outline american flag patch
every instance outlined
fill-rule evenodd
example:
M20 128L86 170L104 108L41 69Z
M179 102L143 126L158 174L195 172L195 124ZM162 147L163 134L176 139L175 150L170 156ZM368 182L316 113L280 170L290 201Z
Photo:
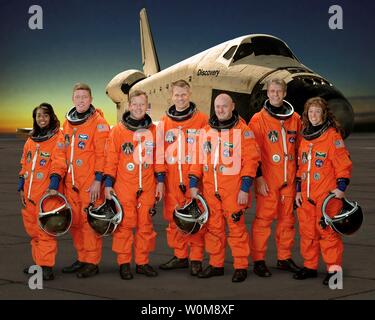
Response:
M244 134L244 138L247 139L254 139L254 133L251 131L245 131Z
M98 131L100 132L104 132L109 131L109 127L107 125L103 124L99 124L97 127Z

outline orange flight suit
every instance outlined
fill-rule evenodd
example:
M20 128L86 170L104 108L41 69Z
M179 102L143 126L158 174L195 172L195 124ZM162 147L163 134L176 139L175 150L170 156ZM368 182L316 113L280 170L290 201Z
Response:
M255 134L255 138L260 150L262 174L269 188L268 196L264 196L256 192L256 216L253 222L251 236L252 255L253 261L264 260L267 248L267 242L271 234L271 225L273 220L277 218L276 234L277 256L279 260L285 260L291 258L291 251L294 243L295 231L294 225L295 219L293 212L293 207L295 195L295 180L298 146L300 139L301 124L300 117L297 113L293 113L287 120L281 121L271 116L264 107L260 112L256 113L252 118L249 125ZM286 150L286 155L284 155L284 145ZM283 137L283 131L285 134L285 141Z
M46 141L38 142L33 141L32 138L28 138L24 146L21 162L22 167L19 175L24 177L25 181L24 186L24 195L26 207L21 209L25 230L31 238L32 254L33 259L36 265L53 267L55 264L55 259L57 252L57 245L56 238L45 233L38 225L39 201L48 189L50 182L50 175L53 173L57 174L63 179L66 169L63 152L64 144L63 133L59 129L54 135ZM58 170L54 170L55 161L61 164ZM62 193L63 187L61 182L58 192ZM34 162L34 171L32 169Z
M188 172L192 155L192 149L198 130L208 124L208 116L200 111L196 110L194 114L188 119L181 121L176 121L167 115L162 118L158 125L158 137L164 140L164 149L166 166L164 207L163 212L164 217L169 223L166 229L168 246L174 249L174 254L177 258L182 259L189 257L191 261L202 261L204 252L204 229L193 235L185 235L179 230L173 220L173 213L175 208L183 206L190 198ZM179 188L180 180L178 161L178 146L179 134L181 138L181 145L180 152L181 159L182 181L186 189L185 195ZM188 249L190 245L190 256Z
M312 140L303 139L300 145L298 155L298 170L297 175L301 180L302 206L297 209L301 239L300 240L301 253L304 259L304 266L311 269L318 269L319 254L322 253L323 259L327 266L327 270L333 265L341 266L342 262L343 246L341 236L329 227L323 229L319 224L322 214L321 210L322 204L329 192L337 188L336 183L336 179L341 178L351 178L352 163L349 157L349 153L345 146L341 136L335 129L331 127L319 137ZM340 210L341 200L334 199L329 202L333 204L328 209L328 213L331 217ZM311 166L310 173L308 172L309 152L311 155ZM315 202L315 206L308 201L308 198Z
M260 159L253 133L241 118L231 129L218 131L208 126L201 130L198 146L195 150L194 158L196 161L190 166L189 175L197 178L202 181L203 189L203 195L207 202L210 212L209 218L206 225L205 242L206 250L210 255L209 264L215 267L223 267L224 263L226 243L225 220L229 229L228 241L234 260L234 269L248 269L248 257L250 253L249 237L245 224L243 213L247 205L238 205L238 194L241 189L241 177L255 177L258 165ZM241 215L239 221L234 222L231 216L237 212ZM215 167L217 183L215 188ZM221 200L217 199L220 195Z
M116 194L122 206L124 214L122 221L113 234L113 243L112 247L113 251L117 253L117 261L119 265L129 263L132 258L132 245L134 241L134 249L135 261L137 265L149 264L149 253L155 249L156 233L153 228L152 216L150 215L150 211L153 207L155 203L156 180L155 173L165 171L163 165L154 164L156 126L152 122L149 128L135 131L129 130L122 122L112 128L106 149L106 163L104 171L106 175L110 176L115 181L114 188ZM142 189L141 195L137 198L137 190ZM135 236L133 236L133 229L136 228ZM140 167L142 179L140 183ZM142 155L140 160L140 150Z
M95 109L94 113L82 124L73 124L66 120L63 126L63 130L65 141L66 158L68 166L68 170L65 181L65 194L68 201L72 208L73 216L71 230L74 245L77 251L78 259L81 262L98 264L101 258L102 242L101 238L97 236L87 222L87 216L84 210L90 204L90 194L88 190L95 179L95 172L104 173L105 156L104 152L105 144L109 134L110 129L108 124L104 118L103 112L99 109ZM100 200L96 201L96 206L104 201L104 195ZM74 139L74 146L71 145ZM73 158L71 156L73 149Z

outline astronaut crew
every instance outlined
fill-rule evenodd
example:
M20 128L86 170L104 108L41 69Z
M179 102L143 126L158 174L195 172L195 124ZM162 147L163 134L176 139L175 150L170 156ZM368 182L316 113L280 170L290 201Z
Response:
M131 264L133 247L137 274L153 277L158 274L149 263L149 253L155 249L156 232L154 231L152 219L157 201L164 200L164 217L167 221L167 243L175 251L172 258L158 267L163 270L188 268L190 259L190 275L206 278L223 275L226 240L230 246L234 260L233 282L242 282L247 278L248 260L250 255L254 262L254 273L261 277L271 277L265 259L272 221L276 219L277 268L294 273L297 280L315 276L317 265L315 247L304 248L305 238L301 237L305 264L303 269L299 268L292 259L292 249L295 235L294 200L301 206L300 186L296 189L295 183L297 168L298 149L301 139L302 124L292 105L285 101L286 85L282 79L272 79L267 84L267 99L261 111L255 114L247 125L235 109L235 105L229 94L220 94L214 101L215 112L210 119L198 110L195 104L190 101L191 91L189 84L182 79L172 84L172 100L175 104L169 108L156 128L146 111L148 104L146 92L136 91L130 95L129 110L123 114L122 121L111 130L101 111L93 106L90 86L80 83L74 87L72 100L74 105L68 112L63 128L64 161L56 162L55 168L59 182L65 175L64 184L65 194L73 210L73 222L70 230L77 253L77 259L72 265L64 268L63 273L76 273L79 278L91 277L98 273L103 241L88 224L85 209L90 204L99 205L114 195L118 197L125 214L124 219L113 233L113 251L117 253L117 261L121 279L132 280ZM210 214L206 225L198 232L192 235L185 235L173 221L173 210L196 197L199 192L204 195L210 209ZM244 212L251 204L251 187L254 183L256 202L256 213L250 233L246 229ZM299 211L301 227L307 221L304 216L305 202ZM205 248L210 257L208 266L203 269L202 264ZM342 249L338 256L330 258L326 262L341 264ZM346 179L351 175L346 170L339 178ZM227 222L229 233L227 237L224 230ZM337 249L343 245L337 239ZM307 192L302 182L302 193ZM43 265L54 265L51 261Z

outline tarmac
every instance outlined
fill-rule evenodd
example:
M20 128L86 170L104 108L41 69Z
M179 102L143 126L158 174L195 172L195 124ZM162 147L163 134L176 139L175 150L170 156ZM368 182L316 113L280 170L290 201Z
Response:
M375 182L375 133L354 133L346 141L353 163L353 177L347 192L347 197L359 202L365 214L365 219L361 229L355 235L344 238L343 289L333 290L321 284L325 274L325 266L321 260L318 278L299 281L292 279L292 274L276 269L276 253L274 237L270 239L266 261L273 275L269 278L260 278L252 272L252 261L250 261L249 274L245 282L232 284L231 279L233 272L232 261L229 246L226 251L225 276L206 279L200 279L190 276L187 269L166 271L158 270L160 276L153 278L135 274L134 280L126 281L120 279L115 255L111 250L111 237L104 238L103 256L100 266L100 272L97 276L86 279L79 279L73 274L61 274L62 266L70 265L76 258L70 235L65 235L59 239L59 250L56 260L54 281L44 281L42 290L28 288L29 276L22 272L23 268L32 264L30 241L23 227L17 190L19 163L24 141L13 135L0 134L0 300L16 299L37 300L43 299L96 300L138 299L143 300L256 300L260 299L281 300L308 300L312 299L335 300L347 299L354 300L375 300L375 202L374 198ZM162 217L161 207L154 219L154 226L158 234L156 249L150 256L150 264L156 267L171 258L172 250L167 246L165 232L166 223ZM292 257L301 266L302 260L299 250L298 230ZM248 230L254 216L254 208L245 214ZM207 264L207 255L204 263Z

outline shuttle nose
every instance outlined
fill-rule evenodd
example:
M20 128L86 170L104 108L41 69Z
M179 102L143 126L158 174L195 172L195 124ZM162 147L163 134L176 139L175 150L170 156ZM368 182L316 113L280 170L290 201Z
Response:
M316 76L296 76L292 81L288 83L287 94L285 99L292 103L298 113L302 115L305 102L310 98L318 96L324 98L328 103L329 108L333 113L340 124L344 131L344 137L347 137L352 131L354 124L354 113L351 105L341 92L326 80Z

